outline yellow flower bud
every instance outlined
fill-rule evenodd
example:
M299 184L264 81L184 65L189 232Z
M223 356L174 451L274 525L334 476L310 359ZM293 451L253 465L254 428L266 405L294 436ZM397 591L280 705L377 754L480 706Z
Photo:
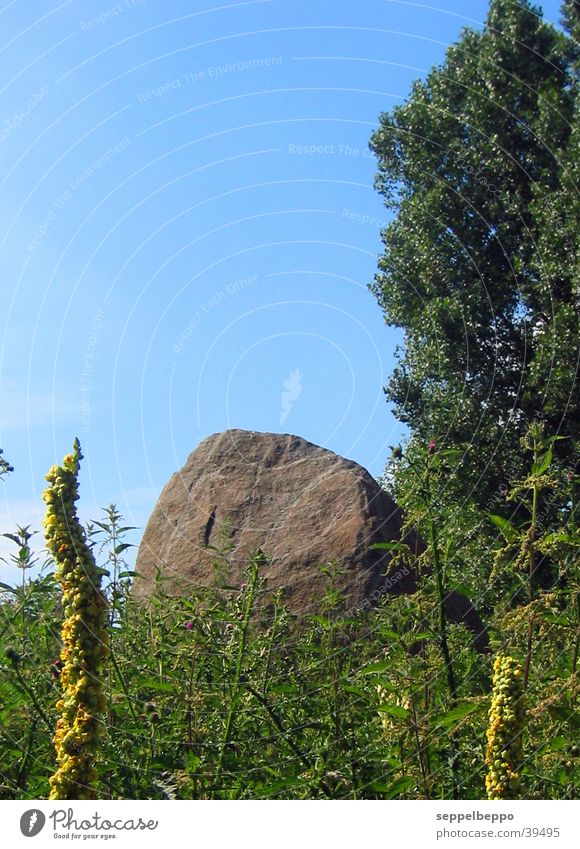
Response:
M51 786L50 799L94 799L95 772L93 765L99 737L96 713L106 709L100 665L107 655L108 638L104 597L99 589L101 579L91 550L87 544L84 530L77 517L74 502L77 498L77 474L81 457L80 446L75 439L74 452L66 456L62 467L54 466L46 477L50 484L43 497L48 507L44 523L47 545L57 563L56 575L62 586L65 617L61 630L63 645L61 656L63 663L60 678L63 693L56 705L59 716L53 740L58 766L50 781ZM75 551L75 560L62 556L68 551ZM99 651L90 651L94 641L99 645Z
M489 715L489 724L486 735L487 739L486 763L489 768L485 779L488 799L513 799L518 798L520 787L519 771L523 758L522 736L524 721L524 701L523 682L521 666L510 656L497 655L494 663L493 688L492 700Z

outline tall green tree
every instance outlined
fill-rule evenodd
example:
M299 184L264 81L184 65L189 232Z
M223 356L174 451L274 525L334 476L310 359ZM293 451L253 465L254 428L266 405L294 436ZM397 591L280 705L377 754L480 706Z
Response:
M378 161L376 185L395 216L382 235L385 249L372 288L383 309L386 323L403 328L405 343L386 393L400 419L409 425L412 441L425 443L437 433L450 445L466 444L480 459L461 478L461 486L478 504L486 503L504 479L520 472L521 438L533 419L543 419L549 432L561 432L573 438L557 443L561 461L571 463L580 429L580 394L578 390L578 320L580 309L580 285L578 269L578 233L580 176L578 134L578 46L571 35L578 32L578 2L567 2L562 10L569 35L545 23L538 8L525 1L492 0L484 30L464 29L458 42L448 49L443 65L433 68L424 81L416 81L406 102L383 114L369 144Z

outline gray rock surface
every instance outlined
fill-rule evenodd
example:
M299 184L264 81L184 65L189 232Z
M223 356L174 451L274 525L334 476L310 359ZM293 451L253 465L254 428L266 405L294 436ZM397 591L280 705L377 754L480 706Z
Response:
M296 436L254 432L233 429L208 437L191 453L182 469L175 473L164 487L147 525L139 549L136 568L142 577L136 579L132 590L137 599L146 599L151 593L157 568L163 566L169 592L188 592L188 587L212 585L215 581L214 554L207 546L218 546L227 529L232 544L228 585L241 585L249 555L260 548L271 560L262 573L266 578L268 590L283 587L285 604L298 616L317 612L326 584L318 566L336 559L343 569L338 582L345 598L345 610L369 604L383 593L412 593L417 587L412 569L389 569L387 552L369 550L370 544L400 539L401 515L397 506L365 469L357 464ZM482 626L471 605L462 596L448 601L450 619L460 618L474 630ZM418 551L422 541L413 536L407 540ZM468 622L472 613L477 621Z

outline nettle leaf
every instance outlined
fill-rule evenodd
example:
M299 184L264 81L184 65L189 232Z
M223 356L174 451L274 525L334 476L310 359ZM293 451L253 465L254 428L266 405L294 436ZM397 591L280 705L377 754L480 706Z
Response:
M332 622L328 619L321 615L315 614L310 617L311 621L321 626L326 629L332 627Z
M376 792L380 793L387 799L391 799L395 798L403 793L411 787L415 785L415 779L409 776L402 776L393 783L389 784L382 782L375 782L371 785L371 789Z
M364 675L377 674L384 672L392 666L392 662L386 660L371 664L360 671L360 674Z
M472 703L464 703L457 706L447 713L434 718L433 725L436 728L449 728L465 717L479 709L480 705Z
M288 683L278 684L270 687L269 692L276 695L290 693L295 692L296 688L294 684Z
M572 626L572 622L568 616L563 614L560 615L551 613L546 613L541 616L543 620L552 624L567 626L569 627Z
M496 514L488 514L488 517L493 524L500 530L507 542L512 543L517 541L518 537L518 531L508 520L503 517Z
M351 685L346 685L341 688L343 692L351 693L360 697L366 697L366 693L363 689L355 687Z
M198 769L202 761L200 757L192 752L186 752L184 760L185 768L188 773L195 773Z
M154 690L159 692L174 693L174 686L170 684L153 679L145 679L140 681L139 682L139 686L144 689Z
M567 738L563 736L557 736L547 744L546 751L553 752L561 751L563 749L567 746L568 742Z
M557 721L562 721L570 724L576 728L580 728L580 712L572 710L565 706L561 705L552 705L548 707L548 712L552 718Z
M549 533L543 537L542 543L545 545L556 543L570 543L574 541L571 535L565 532L561 531L555 531Z
M549 467L551 463L553 455L553 451L551 446L542 457L532 464L531 472L533 476L539 476L543 474Z
M466 585L459 583L454 583L449 589L459 594L464 596L469 599L471 598L472 592Z
M20 544L20 538L17 536L13 534L9 533L3 533L2 536L9 539L17 544Z
M279 781L261 785L260 790L260 795L267 797L272 795L279 794L284 790L304 784L304 778L298 776L296 777L290 777L282 779Z
M391 716L395 718L404 719L408 717L411 712L407 709L401 706L397 705L381 705L377 708L380 713L384 713Z

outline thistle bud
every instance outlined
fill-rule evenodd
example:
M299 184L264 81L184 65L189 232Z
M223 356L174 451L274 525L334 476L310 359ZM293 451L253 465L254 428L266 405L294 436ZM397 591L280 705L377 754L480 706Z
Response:
M5 656L11 663L13 667L17 667L20 663L22 659L21 655L14 649L9 646L5 651Z

